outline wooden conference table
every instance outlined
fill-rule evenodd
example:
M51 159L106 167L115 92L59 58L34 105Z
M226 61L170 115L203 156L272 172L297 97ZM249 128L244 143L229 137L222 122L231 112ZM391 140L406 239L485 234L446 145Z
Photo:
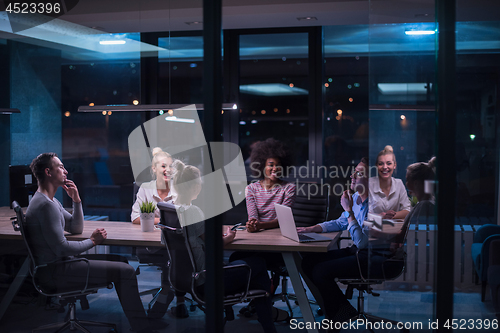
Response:
M243 231L238 231L235 240L224 248L228 250L249 251L281 252L283 256L293 287L301 311L305 322L314 322L314 317L307 298L300 276L298 268L300 263L300 257L299 252L326 252L332 242L320 242L298 243L282 236L279 229L273 229L255 233ZM160 239L161 231L156 229L152 232L142 232L140 225L129 222L85 221L82 234L66 236L68 240L86 240L96 228L103 227L107 230L107 238L102 245L141 246L162 246ZM14 231L10 218L16 215L10 207L0 207L0 239L22 241L22 237L19 231ZM26 260L0 305L0 321L12 299L28 273L29 261ZM338 239L340 232L324 234L334 241ZM318 332L313 329L307 332Z

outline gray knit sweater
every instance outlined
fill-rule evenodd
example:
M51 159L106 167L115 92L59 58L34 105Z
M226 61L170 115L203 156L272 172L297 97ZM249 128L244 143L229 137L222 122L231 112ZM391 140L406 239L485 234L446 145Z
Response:
M36 192L29 204L26 215L26 223L25 232L37 265L55 262L65 257L77 255L93 247L93 242L89 239L82 241L68 241L64 235L64 231L74 234L80 234L83 230L83 212L81 203L73 203L73 215L69 214L62 206L60 202L55 198L52 200L40 192Z

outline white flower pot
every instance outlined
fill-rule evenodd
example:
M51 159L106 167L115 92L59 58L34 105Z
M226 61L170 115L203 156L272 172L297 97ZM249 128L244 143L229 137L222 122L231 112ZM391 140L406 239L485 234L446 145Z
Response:
M154 231L154 224L155 214L153 213L140 213L140 218L141 230L144 232L150 232Z

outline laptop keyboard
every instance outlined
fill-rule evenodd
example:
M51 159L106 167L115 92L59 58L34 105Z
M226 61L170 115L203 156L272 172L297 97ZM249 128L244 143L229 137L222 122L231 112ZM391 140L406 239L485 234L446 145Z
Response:
M298 236L299 236L299 240L302 241L314 240L315 239L306 235L302 234L299 233Z

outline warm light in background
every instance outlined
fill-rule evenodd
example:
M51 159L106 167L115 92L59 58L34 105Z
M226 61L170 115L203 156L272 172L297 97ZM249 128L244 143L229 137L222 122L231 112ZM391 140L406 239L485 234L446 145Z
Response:
M338 115L342 115L343 111L340 109L338 109L337 112Z
M174 112L171 108L169 111L168 109L168 114L171 115L173 115Z
M138 105L139 103L139 101L137 100L133 100L133 102L131 102L135 105Z
M261 114L266 114L266 111L265 110L261 110Z
M107 115L111 115L112 113L112 111L108 111L107 114Z
M221 110L221 114L224 114L224 110Z
M401 115L400 117L403 121L404 120L406 119L405 115Z
M106 115L108 113L106 111L102 111L102 115Z
M323 85L328 88L330 86L328 85L330 84L326 83Z
M67 111L63 114L67 117L68 117L72 114L68 111Z
M257 114L256 113L256 111L254 110L250 113L253 115Z
M353 102L353 98L349 98L349 102Z
M274 108L273 110L274 112L278 112L278 108Z
M294 85L295 84L291 83L290 82L289 87L294 87Z
M94 106L94 103L90 103L89 106Z
M290 113L291 112L290 109L286 109L286 113Z

